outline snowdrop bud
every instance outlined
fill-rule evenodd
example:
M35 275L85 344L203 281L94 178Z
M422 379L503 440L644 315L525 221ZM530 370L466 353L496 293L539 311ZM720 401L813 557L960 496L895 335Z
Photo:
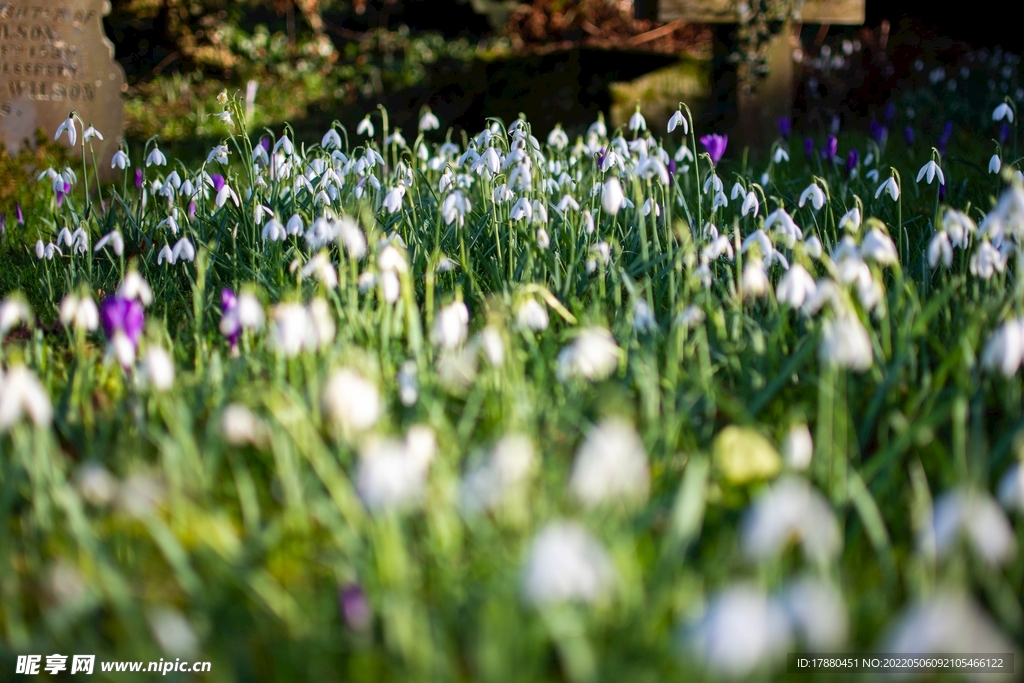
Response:
M167 391L173 387L175 373L173 360L166 350L157 346L150 346L143 355L139 373L139 381L143 387L151 387L155 390L161 392Z
M574 522L556 521L550 523L540 530L533 540L522 576L522 592L526 601L539 607L557 604L569 601L597 602L609 592L617 577L611 560L603 546L580 525Z
M993 154L989 161L988 168L989 173L993 174L997 174L1000 172L1002 164L1001 160L998 154Z
M536 233L536 239L537 245L539 249L544 250L548 249L550 245L550 236L544 228L539 228Z
M1001 121L1005 119L1008 123L1013 123L1014 117L1013 109L1005 101L996 107L993 112L992 119L994 121Z
M744 298L751 297L757 298L762 297L769 291L770 285L763 261L756 258L749 259L744 267L741 279L741 283Z
M953 256L952 246L950 242L949 235L944 231L938 231L932 238L929 243L927 251L927 256L930 267L934 269L941 262L944 268L950 268L952 264Z
M813 451L813 441L809 429L805 423L797 423L792 426L787 433L782 448L784 457L787 464L791 469L801 471L807 469L811 462Z
M593 507L608 502L642 502L646 500L650 485L650 474L647 455L642 442L631 424L619 418L612 418L604 421L591 431L577 452L569 484L571 491L584 506Z
M984 348L981 359L983 367L987 369L998 369L1007 378L1015 375L1024 357L1024 320L1018 318L1007 321L997 329L995 333L990 337Z
M616 215L623 206L624 196L623 190L618 178L612 177L603 184L601 201L603 210L613 216Z
M682 126L682 131L684 135L688 134L688 125L687 120L683 115L681 110L677 110L670 119L667 126L667 132L672 133L677 127Z
M584 230L588 235L593 235L595 228L594 221L593 217L591 213L588 208L588 210L584 210L582 214Z
M376 386L352 370L342 369L333 373L324 388L322 400L325 413L343 434L365 431L374 425L380 418L383 406Z

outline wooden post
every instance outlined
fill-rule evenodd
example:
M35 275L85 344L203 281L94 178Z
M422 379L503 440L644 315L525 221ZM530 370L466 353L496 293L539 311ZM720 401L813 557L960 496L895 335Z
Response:
M794 96L794 72L793 53L800 23L858 25L864 22L866 0L804 0L798 17L778 17L783 23L783 29L771 41L767 52L768 74L751 93L743 93L739 87L736 65L727 58L735 50L737 17L735 0L635 0L635 9L650 16L652 3L657 3L657 18L664 23L681 19L689 22L714 24L712 102L716 107L716 120L719 126L730 130L741 144L757 147L774 138L778 119L791 115Z

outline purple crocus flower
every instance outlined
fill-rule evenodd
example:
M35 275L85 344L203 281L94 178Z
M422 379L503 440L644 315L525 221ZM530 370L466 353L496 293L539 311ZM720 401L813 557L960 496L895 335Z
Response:
M224 186L226 181L223 175L219 174L212 174L210 177L214 187L215 192L219 192Z
M597 164L600 169L603 165L607 152L606 148L601 148L597 154Z
M1000 127L999 136L999 140L1000 144L1005 144L1009 138L1010 132L1010 128L1008 124L1004 122Z
M271 142L270 137L264 136L260 138L260 143L264 150L269 153L271 146Z
M939 188L939 201L941 202L945 200L946 188L946 183L940 183Z
M143 172L141 168L136 168L135 173L135 187L138 189L142 187L143 181Z
M788 140L792 132L792 121L790 117L783 117L778 120L778 124L780 135L783 139Z
M196 206L195 202L190 200L189 204L187 208L188 216L191 220L194 218L196 211Z
M885 109L885 120L886 124L891 125L894 119L896 109L894 103L890 102Z
M846 165L847 174L848 173L852 172L856 167L859 161L859 152L855 149L851 149L847 156Z
M907 125L904 130L904 134L907 145L913 145L915 141L915 132L912 126Z
M887 128L876 120L872 118L870 126L870 132L872 139L879 144L883 144L887 136Z
M58 190L56 193L56 205L58 209L62 206L65 196L65 192Z
M22 208L20 202L16 202L16 213L17 223L20 225L24 224L24 218Z
M723 156L727 146L728 140L728 135L710 134L701 137L700 141L710 157L713 165L717 166L718 162Z
M4 236L6 232L6 212L0 212L0 237Z
M223 288L221 293L222 317L221 331L229 341L232 352L237 350L239 337L241 332L241 327L238 323L236 312L237 308L237 298L233 291L229 288Z
M810 160L813 155L814 151L814 141L811 137L806 137L804 143L804 147L805 157Z
M101 322L105 333L109 341L110 352L120 361L123 367L128 368L133 364L138 343L144 324L144 310L142 304L136 300L117 296L106 299L103 303L101 309Z
M355 631L364 631L372 625L372 614L371 607L365 593L357 583L352 583L345 586L339 586L338 591L339 608L347 626Z
M951 121L947 121L944 125L942 132L939 137L937 146L941 152L944 152L951 138L953 130L953 125Z
M71 189L71 184L66 181L64 182L63 191L66 195L67 194L69 193Z
M821 150L821 157L830 163L834 160L837 153L838 141L835 135L829 135L826 140L825 144Z
M669 175L670 179L674 177L677 171L677 165L674 159L670 159L667 168Z

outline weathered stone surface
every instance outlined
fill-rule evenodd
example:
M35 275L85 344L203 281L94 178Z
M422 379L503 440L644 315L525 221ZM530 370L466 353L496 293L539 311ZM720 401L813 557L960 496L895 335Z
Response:
M104 35L101 18L111 11L109 0L0 0L0 139L12 153L35 139L35 131L41 127L50 138L72 110L78 112L86 127L91 125L105 137L103 141L91 139L102 177L112 177L110 162L123 137L123 111L122 92L126 88L123 68L114 59L113 45ZM76 122L77 138L74 154L80 157L82 150L82 126ZM65 134L60 140L68 146L69 140ZM86 143L86 158L93 156Z

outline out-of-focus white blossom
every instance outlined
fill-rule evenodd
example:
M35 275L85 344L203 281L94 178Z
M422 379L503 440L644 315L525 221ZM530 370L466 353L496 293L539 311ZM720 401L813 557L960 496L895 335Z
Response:
M609 331L599 327L589 327L583 329L576 338L562 349L557 358L557 376L563 381L571 377L579 377L592 380L601 380L609 377L618 365L620 349Z
M609 418L591 430L577 451L569 486L576 498L587 507L592 507L608 502L622 501L627 503L642 502L646 500L650 485L650 472L646 451L632 424L619 418Z
M322 401L326 414L338 429L346 434L364 431L375 425L381 415L383 407L377 386L354 371L346 368L335 371L328 380L323 391Z
M775 483L751 505L744 522L742 538L745 553L753 559L761 559L779 554L791 540L799 540L806 558L819 562L827 561L835 557L841 549L841 533L837 518L826 498L803 479L791 476L787 476Z
M597 602L609 594L616 580L616 572L609 556L603 546L578 523L565 521L555 521L548 524L534 537L522 575L522 590L524 598L533 605L540 607L571 601Z
M932 529L936 551L940 557L947 555L955 550L958 540L962 537L967 539L978 554L988 563L993 565L1004 564L1016 554L1016 540L1013 530L1000 507L987 494L962 489L958 489L946 493L937 500L934 507Z

